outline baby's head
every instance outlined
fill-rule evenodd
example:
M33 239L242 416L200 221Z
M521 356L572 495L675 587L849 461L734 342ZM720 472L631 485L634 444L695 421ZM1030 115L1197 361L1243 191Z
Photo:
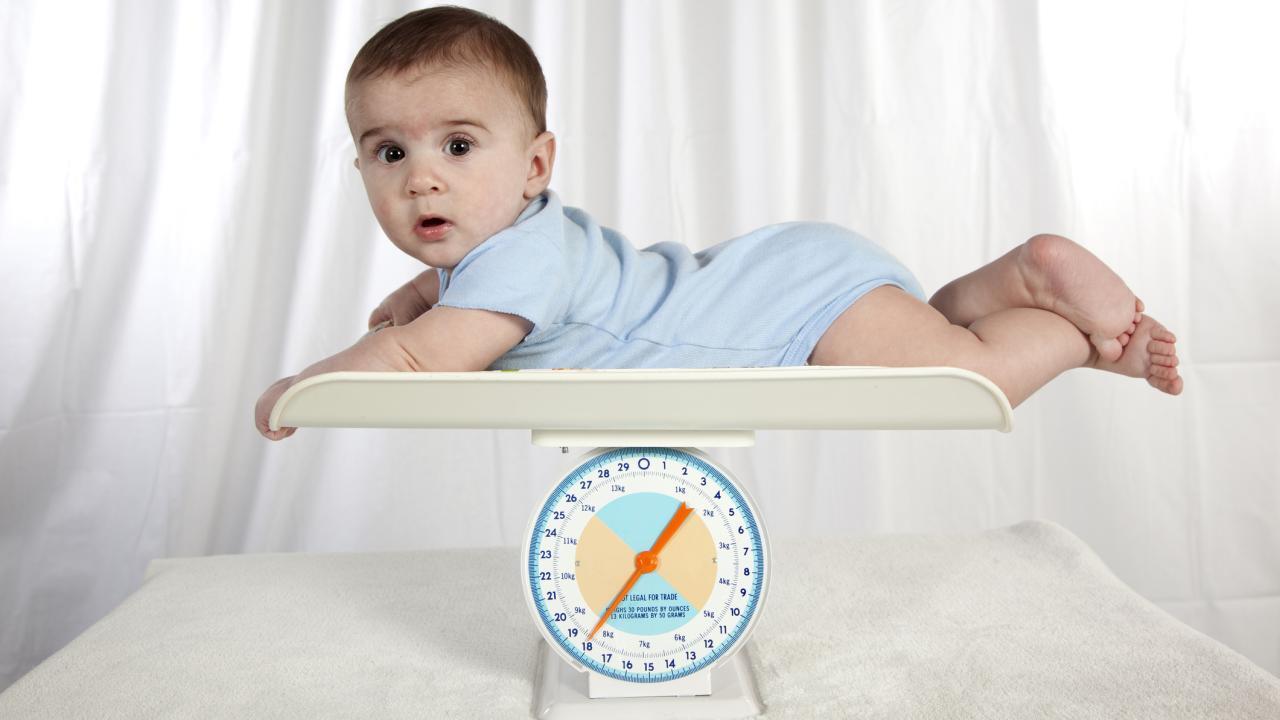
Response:
M513 223L528 202L548 187L554 162L555 139L545 128L546 85L537 59L526 42L503 24L481 13L457 7L436 7L410 13L385 26L362 47L352 64L346 83L346 114L357 151L356 163L378 222L397 248L433 267L453 268L476 245Z

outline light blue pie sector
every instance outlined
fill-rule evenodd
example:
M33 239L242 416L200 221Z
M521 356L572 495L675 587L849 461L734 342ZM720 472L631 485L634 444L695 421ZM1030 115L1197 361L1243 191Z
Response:
M624 495L606 505L595 515L636 553L649 550L680 505L680 500L657 493L645 492Z
M615 611L608 623L608 627L638 635L657 635L673 631L683 625L700 612L700 608L695 608L656 572L642 575Z

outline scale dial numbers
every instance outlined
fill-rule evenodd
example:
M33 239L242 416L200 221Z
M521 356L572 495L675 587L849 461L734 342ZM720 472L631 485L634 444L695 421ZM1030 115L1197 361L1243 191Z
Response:
M666 682L713 666L743 644L767 590L768 552L765 533L750 498L725 470L697 451L667 448L600 449L587 454L553 489L535 513L526 542L526 596L543 636L570 663L616 679L637 682ZM637 571L637 556L649 550L683 504L691 509L658 552L657 568L640 574L604 625L592 635L598 620Z

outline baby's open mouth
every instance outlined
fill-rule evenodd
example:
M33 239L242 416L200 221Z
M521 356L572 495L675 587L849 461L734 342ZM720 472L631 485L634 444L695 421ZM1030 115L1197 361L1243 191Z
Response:
M426 241L436 241L445 237L452 231L453 225L447 218L436 216L424 216L419 217L417 224L414 229L415 234L420 238Z

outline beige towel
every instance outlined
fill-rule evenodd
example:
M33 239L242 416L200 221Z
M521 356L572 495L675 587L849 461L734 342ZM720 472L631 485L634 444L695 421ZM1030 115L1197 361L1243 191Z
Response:
M1035 522L968 535L894 536L776 544L770 592L752 642L752 662L768 718L1280 718L1280 681L1229 649L1178 622L1120 583L1082 542L1055 524ZM529 718L539 638L521 595L519 551L506 548L346 555L259 555L157 560L142 587L109 615L0 695L0 718L228 717L295 718Z

